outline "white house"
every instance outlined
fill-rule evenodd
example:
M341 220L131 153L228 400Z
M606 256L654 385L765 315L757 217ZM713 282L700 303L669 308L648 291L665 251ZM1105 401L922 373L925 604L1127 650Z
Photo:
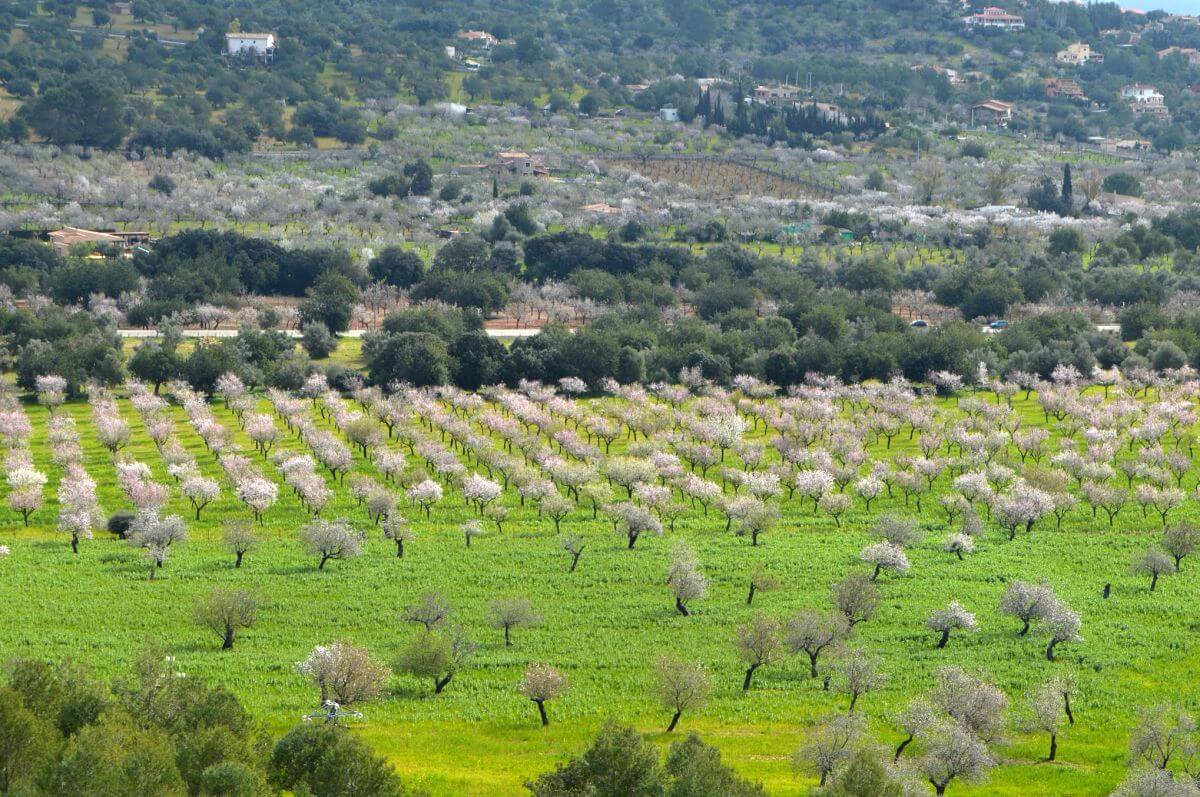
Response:
M273 33L264 33L232 32L226 34L227 48L228 54L236 56L253 56L263 60L270 60L274 53L276 41Z
M659 118L665 122L679 122L679 109L672 107L664 107L659 109Z
M1127 101L1135 114L1139 115L1146 114L1162 116L1168 115L1169 111L1166 105L1164 96L1152 85L1141 83L1135 83L1121 87L1120 96Z
M1093 50L1088 43L1079 42L1068 45L1066 49L1058 52L1056 56L1058 63L1066 65L1077 66L1090 62L1102 63L1104 59L1103 54Z
M987 7L982 12L964 17L964 24L970 28L989 28L1013 31L1025 30L1025 22L1021 16L1012 14L999 7Z

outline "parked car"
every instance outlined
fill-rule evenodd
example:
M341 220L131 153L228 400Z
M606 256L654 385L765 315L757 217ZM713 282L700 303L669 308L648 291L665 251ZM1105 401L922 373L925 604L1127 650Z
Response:
M1009 321L1001 319L992 322L988 325L990 329L996 330L1000 330L1007 329L1010 325Z
M923 319L916 319L911 322L910 326L914 328L926 328L930 326L927 321Z

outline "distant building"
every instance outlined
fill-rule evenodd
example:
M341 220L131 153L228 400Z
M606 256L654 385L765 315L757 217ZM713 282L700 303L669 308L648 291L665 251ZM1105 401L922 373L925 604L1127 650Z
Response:
M664 107L659 109L658 115L661 120L665 122L678 122L680 118L678 109L674 107Z
M498 39L489 32L480 30L464 30L457 33L457 38L478 46L488 49L498 43Z
M1056 58L1058 63L1070 66L1079 66L1089 62L1100 63L1104 62L1104 55L1092 49L1088 43L1079 42L1068 45L1066 49L1058 52Z
M97 231L71 227L64 228L50 232L46 236L52 248L61 255L67 255L75 246L84 245L99 247L113 247L127 253L139 246L147 246L151 240L148 233L143 231L132 232L116 231Z
M1012 118L1014 108L1012 104L994 99L990 99L972 106L973 123L978 124L996 126L1005 126Z
M1025 23L1022 17L1008 12L1001 8L995 7L987 7L982 12L968 16L964 19L964 23L970 28L977 29L987 28L1014 31L1025 30Z
M952 86L960 86L965 84L965 79L954 69L936 65L916 64L911 67L911 71L929 71L946 77Z
M1143 115L1166 116L1170 114L1166 105L1164 96L1152 85L1140 83L1135 83L1121 87L1120 96L1129 103L1135 115Z
M253 57L263 61L270 62L273 58L276 46L275 36L271 33L257 33L238 32L226 34L227 51L229 55L243 57Z
M525 177L549 177L549 171L540 160L522 151L505 151L497 154L497 159L494 170Z
M1074 100L1087 100L1085 93L1077 81L1063 78L1047 78L1042 81L1047 98L1062 98Z
M1176 54L1184 56L1187 60L1190 66L1196 67L1200 67L1200 50L1193 48L1185 48L1174 46L1158 51L1157 55L1161 59Z
M446 45L444 48L444 52L447 57L454 60L457 56L457 51L455 46L451 45Z
M584 212L601 214L602 215L615 215L621 213L621 209L606 203L593 203L585 205L580 208Z
M755 102L773 106L793 106L800 98L802 91L801 87L785 84L777 85L760 85L755 88L753 98Z

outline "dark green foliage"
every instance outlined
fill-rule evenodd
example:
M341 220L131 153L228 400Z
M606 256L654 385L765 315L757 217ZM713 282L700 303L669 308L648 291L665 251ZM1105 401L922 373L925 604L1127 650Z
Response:
M407 288L420 281L425 271L425 264L419 255L400 246L393 245L383 248L369 263L368 268L372 278L398 287Z
M386 760L375 755L364 742L343 729L326 725L298 725L276 743L269 764L270 781L274 787L320 797L339 797L351 793L360 797L398 797L406 793L400 780Z

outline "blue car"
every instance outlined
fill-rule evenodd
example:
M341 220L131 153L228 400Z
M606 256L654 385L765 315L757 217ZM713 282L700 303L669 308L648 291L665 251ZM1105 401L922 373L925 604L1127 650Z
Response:
M1011 324L1006 320L998 320L990 323L989 328L993 330L1002 330L1008 328Z

